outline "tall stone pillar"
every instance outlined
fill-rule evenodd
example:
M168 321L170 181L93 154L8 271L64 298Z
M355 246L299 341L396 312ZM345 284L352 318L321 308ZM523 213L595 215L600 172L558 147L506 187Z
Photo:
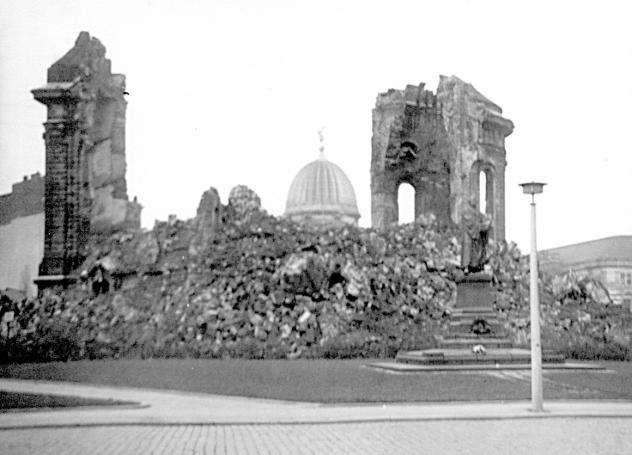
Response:
M81 153L81 142L79 122L76 117L79 99L72 83L59 82L50 84L33 92L36 99L48 107L48 117L45 126L44 138L46 146L45 199L44 209L45 223L44 257L40 267L40 277L46 277L50 280L63 280L83 259L85 254L83 250L89 231L90 200L85 191L86 177L84 170L85 163Z
M32 91L35 99L48 107L44 137L46 150L44 258L40 266L40 275L36 281L40 288L64 283L73 279L72 273L88 255L86 249L91 234L123 228L139 228L141 205L128 200L125 176L125 76L111 73L110 61L105 58L105 47L86 32L80 32L74 47L48 69L47 85Z
M495 194L499 194L495 201L496 205L495 210L496 215L494 221L494 230L495 235L494 238L499 239L505 239L505 171L506 163L503 159L498 161L498 170L496 179L493 183L496 185Z
M371 204L372 210L372 226L382 228L387 227L398 222L398 211L397 188L395 184L379 176L372 176L371 188L372 194Z

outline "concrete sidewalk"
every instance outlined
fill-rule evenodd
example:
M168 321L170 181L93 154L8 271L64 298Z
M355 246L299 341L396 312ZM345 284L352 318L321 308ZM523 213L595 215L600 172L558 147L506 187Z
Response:
M0 413L0 428L15 428L146 424L168 425L199 424L225 425L236 424L287 424L407 421L512 419L530 419L576 417L605 417L632 418L632 401L545 401L545 413L534 413L529 410L530 403L525 401L511 402L392 403L348 404L324 404L235 397L174 391L114 387L63 382L0 379L0 390L19 392L66 395L90 398L111 399L139 402L139 406L115 406L66 408L59 410L20 411Z
M67 395L139 402L138 406L110 406L56 410L19 411L0 413L0 453L22 455L98 454L103 455L140 454L313 455L326 453L330 455L441 454L529 455L554 453L564 455L629 453L632 446L632 402L614 401L545 401L545 413L530 413L528 402L420 403L392 404L342 404L336 405L243 398L172 391L95 386L83 384L0 379L0 390Z

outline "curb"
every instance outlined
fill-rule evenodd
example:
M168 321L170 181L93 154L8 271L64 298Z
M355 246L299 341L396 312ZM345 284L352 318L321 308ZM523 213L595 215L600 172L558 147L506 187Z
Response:
M6 414L25 413L56 412L65 412L99 410L132 410L149 408L150 404L145 404L139 403L135 404L131 403L132 404L110 405L101 405L79 406L42 407L20 408L11 408L0 411L0 415Z
M113 427L151 427L194 426L215 426L220 427L243 426L297 426L320 425L343 425L389 423L428 422L475 421L521 420L544 419L548 420L555 419L632 419L632 412L628 414L547 414L548 410L541 414L500 416L475 416L453 417L427 417L405 418L384 418L351 420L313 421L306 421L240 422L236 421L232 422L202 422L198 421L186 422L113 422L91 423L48 424L36 425L0 425L0 431L53 429Z

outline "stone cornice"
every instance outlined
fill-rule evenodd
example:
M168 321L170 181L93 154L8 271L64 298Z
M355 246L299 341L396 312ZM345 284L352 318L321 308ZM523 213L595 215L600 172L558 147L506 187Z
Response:
M79 98L79 94L74 90L79 82L79 78L78 78L71 82L55 82L49 83L42 87L31 90L31 92L36 100L41 103L47 105L60 101L71 100L76 100Z

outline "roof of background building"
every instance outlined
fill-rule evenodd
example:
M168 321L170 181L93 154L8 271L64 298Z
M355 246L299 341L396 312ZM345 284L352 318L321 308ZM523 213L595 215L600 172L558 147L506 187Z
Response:
M544 269L548 269L597 261L632 261L632 236L615 236L539 251L539 257Z
M0 195L0 225L8 224L15 219L32 215L44 212L44 177L39 172L28 176L24 176L23 181L13 184L11 193Z

